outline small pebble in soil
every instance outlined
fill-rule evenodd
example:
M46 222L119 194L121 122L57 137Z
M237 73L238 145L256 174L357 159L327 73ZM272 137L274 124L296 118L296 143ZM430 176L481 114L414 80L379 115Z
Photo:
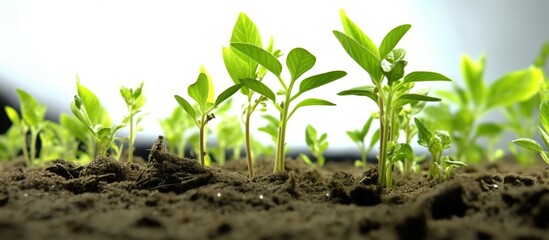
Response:
M330 198L328 197L330 197L330 193L328 191L326 194L326 197Z
M28 197L28 194L26 193L24 193L24 197Z
M493 184L493 188L496 188L497 190L498 186L497 184Z
M262 201L264 197L261 193L259 196L260 201L261 199Z
M219 192L215 195L219 198L221 197L221 193Z

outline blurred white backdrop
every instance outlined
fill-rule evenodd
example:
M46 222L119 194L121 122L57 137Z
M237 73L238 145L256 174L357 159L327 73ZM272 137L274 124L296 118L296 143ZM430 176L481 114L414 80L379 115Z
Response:
M440 72L460 82L459 54L466 53L476 58L482 51L488 55L486 78L492 80L509 71L529 66L537 55L542 44L549 39L549 1L539 0L525 1L501 0L479 1L291 1L242 0L220 1L89 1L67 0L40 1L22 0L0 0L0 94L13 100L12 105L18 106L15 88L25 89L48 107L48 116L56 120L60 112L69 112L69 104L76 92L75 75L79 74L82 84L97 94L116 123L127 112L119 92L120 85L134 87L140 80L145 82L144 93L148 100L144 111L152 114L143 121L145 131L138 135L138 141L149 144L162 131L156 120L168 116L177 105L173 94L186 95L186 87L196 80L200 65L204 65L214 80L217 93L232 84L221 57L222 46L228 44L233 26L240 12L244 12L257 24L265 45L271 35L275 38L275 47L286 53L296 47L304 47L317 57L317 65L307 74L314 74L332 70L344 70L349 74L341 80L311 92L308 96L321 97L337 103L337 107L310 107L298 112L289 124L287 139L290 146L303 147L305 126L312 123L320 132L328 132L332 152L344 151L355 146L346 136L345 131L361 127L374 107L366 98L336 96L338 91L369 83L369 77L343 50L333 35L331 30L342 30L339 15L339 8L345 9L350 18L356 23L378 44L386 33L398 25L409 23L413 26L398 46L407 49L408 71L425 70ZM243 99L237 94L234 114L238 114ZM258 113L253 121L254 129L264 123ZM259 139L269 144L270 138L262 133L255 133ZM265 81L272 86L279 86L274 78L268 77ZM447 88L449 84L443 83L429 86L435 88Z

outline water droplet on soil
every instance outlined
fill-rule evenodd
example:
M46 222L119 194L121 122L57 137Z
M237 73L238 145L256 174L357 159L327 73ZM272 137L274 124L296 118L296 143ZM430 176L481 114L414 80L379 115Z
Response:
M259 196L260 201L261 199L262 201L264 197L261 193Z
M217 197L221 197L221 193L219 191L216 195Z

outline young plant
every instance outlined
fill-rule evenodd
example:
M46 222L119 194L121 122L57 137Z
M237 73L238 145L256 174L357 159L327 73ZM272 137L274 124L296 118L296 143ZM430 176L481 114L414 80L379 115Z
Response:
M407 151L409 147L403 147L397 142L401 127L398 119L398 115L403 106L421 101L440 101L440 99L421 94L410 92L416 82L429 81L452 81L447 77L439 73L418 71L405 75L404 69L407 64L405 58L405 50L400 48L394 48L410 28L409 24L399 26L390 31L384 38L379 47L354 23L349 19L342 9L340 12L344 33L337 31L333 31L335 36L349 56L368 73L373 84L354 88L346 91L340 92L339 95L345 95L366 96L375 102L379 109L380 133L380 149L378 165L378 183L386 187L391 187L393 163L404 156L408 156Z
M483 77L485 68L486 59L483 54L476 62L464 54L461 59L461 67L466 89L454 84L454 91L438 91L439 95L456 105L456 111L444 104L428 107L424 110L429 119L435 123L435 128L445 130L451 133L452 140L456 147L457 160L463 162L478 162L483 159L494 160L504 155L502 150L494 148L503 130L503 126L494 122L480 122L482 116L492 110L509 106L518 102L525 101L536 95L539 87L543 80L543 74L539 68L533 67L512 72L500 78L488 86ZM487 150L478 142L480 138L487 138L489 145ZM522 116L522 114L507 114L509 119Z
M21 116L12 108L7 108L6 110L10 119L14 125L19 126L23 144L23 154L29 166L36 164L37 148L37 140L40 133L46 125L45 120L46 106L38 103L34 97L28 93L20 89L16 89L20 100ZM27 134L30 129L30 144L27 140Z
M77 75L77 95L74 96L74 101L69 105L72 112L88 130L92 136L96 144L98 156L107 156L108 151L115 143L115 134L128 123L125 121L118 125L114 125L110 124L110 120L106 112L102 107L96 95L84 86L80 84L80 81Z
M205 161L206 151L205 146L206 124L215 117L212 112L223 102L233 95L242 87L243 83L236 84L226 89L214 100L214 86L212 81L205 69L202 66L199 75L195 83L191 84L188 88L188 95L195 100L198 105L198 109L196 111L190 103L179 95L175 95L174 98L185 112L193 118L193 121L199 130L199 156L201 165L205 165Z
M142 94L143 82L141 82L135 89L129 88L122 86L120 90L121 95L125 101L128 111L127 121L129 125L128 148L128 162L132 162L133 160L134 145L136 137L138 131L142 130L142 127L138 125L146 114L141 113L141 109L146 102L144 95Z
M185 157L185 149L189 140L188 132L193 128L194 124L194 119L190 117L190 115L186 114L181 107L177 106L169 117L158 120L163 130L165 139L168 144L168 148L170 152L177 154L181 158Z
M356 144L359 149L361 158L360 160L355 160L354 165L366 169L367 165L367 157L375 145L378 143L380 134L379 129L375 131L370 140L369 144L366 144L366 137L371 127L373 121L377 114L375 115L371 115L360 130L354 130L346 132L349 138Z
M292 108L292 102L294 101L304 93L339 79L345 76L347 72L341 71L333 71L311 76L301 81L298 92L293 94L294 86L298 79L315 65L316 61L316 57L306 50L302 48L295 48L290 51L286 59L286 65L290 73L291 77L289 82L285 82L282 78L282 65L275 55L253 44L232 42L231 46L255 61L276 76L282 88L278 93L284 97L284 101L276 102L275 95L272 90L260 81L253 79L247 79L245 85L249 88L265 97L273 102L275 107L280 112L277 134L277 143L274 168L274 172L284 171L285 148L286 144L286 131L288 122L298 108L309 106L334 106L335 104L323 99L313 98L309 98L301 101Z
M328 148L329 144L327 140L327 133L323 133L322 135L318 136L317 130L311 125L307 125L306 129L305 134L306 143L313 157L316 159L316 163L311 160L306 154L300 154L300 156L304 161L307 165L312 166L323 167L325 164L325 158L323 154L326 149Z
M23 148L23 136L21 133L20 127L16 123L12 122L12 124L8 130L4 134L0 135L0 161L5 160L9 160L13 159L18 156L20 152ZM6 107L5 110L7 112L11 110L12 114L17 112L11 107ZM10 110L7 109L10 108Z
M549 100L543 100L540 105L539 109L541 124L543 128L538 126L538 130L546 147L549 147L549 133L548 135L549 127ZM543 160L549 165L549 152L545 151L539 143L533 139L529 138L520 138L513 140L513 143L523 148L531 150L540 154Z
M257 62L238 51L233 47L227 47L223 46L223 59L227 70L231 78L236 85L244 79L253 79L258 81L262 81L266 73L265 67L260 66ZM247 101L243 108L243 120L245 127L245 135L246 155L248 167L248 175L250 178L254 177L252 154L252 147L250 130L252 113L259 107L264 108L267 98L260 95L256 95L254 90L245 86L241 88L241 93L246 96ZM237 42L251 44L259 48L263 48L260 34L256 26L250 18L241 12L234 26L230 42ZM273 49L273 38L271 38L269 44L265 50L276 57L281 56L280 51Z
M449 179L451 170L455 167L459 167L466 166L466 164L462 162L458 161L453 161L447 156L442 156L443 150L450 148L451 143L451 139L449 133L443 130L435 130L434 134L426 128L422 122L416 118L414 120L418 129L418 143L422 146L426 147L432 156L431 161L429 166L428 177L430 179Z

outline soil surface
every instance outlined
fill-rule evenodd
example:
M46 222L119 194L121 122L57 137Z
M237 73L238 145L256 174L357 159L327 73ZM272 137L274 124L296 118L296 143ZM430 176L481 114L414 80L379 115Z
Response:
M43 169L12 166L0 173L0 239L365 239L549 239L549 169L544 166L527 169L501 162L494 165L473 166L456 171L449 181L429 181L420 174L406 178L396 173L393 189L384 189L375 185L377 172L374 167L362 173L349 164L343 166L332 164L323 169L312 169L298 161L287 159L286 171L271 175L272 163L265 160L258 160L255 165L258 176L250 180L246 176L246 161L233 161L222 167L202 167L195 160L181 159L167 152L160 141L153 145L147 164L131 164L116 161L110 158L98 158L86 166L79 166L65 160L56 160Z

